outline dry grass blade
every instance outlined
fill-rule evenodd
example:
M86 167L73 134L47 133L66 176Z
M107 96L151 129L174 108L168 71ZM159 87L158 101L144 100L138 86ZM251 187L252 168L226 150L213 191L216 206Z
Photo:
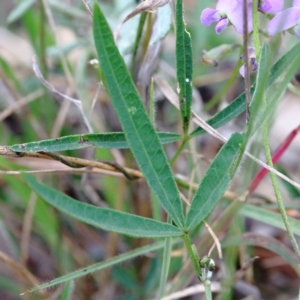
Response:
M156 75L154 78L155 82L162 92L171 103L178 109L179 109L178 95L176 94L172 88L165 79L163 79L160 75ZM192 111L193 120L196 124L200 126L212 135L225 142L228 140L224 137L201 118L196 114Z
M118 35L123 24L125 23L130 19L139 14L143 12L149 11L153 11L160 7L161 7L169 3L172 0L146 0L139 5L123 20L121 24L120 23L114 31L114 34L115 40L117 39Z
M88 12L92 17L93 15L93 14L88 4L87 0L82 0L85 7Z
M47 89L53 93L62 97L68 100L76 105L80 112L82 116L84 122L89 132L91 133L94 131L93 130L86 115L85 114L83 108L82 103L80 100L72 98L66 95L61 93L54 88L43 76L35 59L34 57L32 66L35 73L35 74L40 81Z
M176 292L167 296L162 298L162 300L170 300L181 299L181 298L206 292L203 284L198 284L185 289L181 291ZM220 291L221 287L220 283L216 282L212 282L211 285L211 290L212 292L216 292Z
M146 0L139 5L126 17L122 23L123 24L131 18L142 12L148 11L152 11L169 3L172 0Z
M67 115L70 109L71 102L64 100L59 111L58 112L56 119L53 124L50 136L51 138L55 138L58 137L61 130L63 126Z
M26 105L40 97L44 95L44 93L42 89L39 89L35 91L26 96L17 102L11 105L4 110L0 113L0 122L1 122L8 117L17 110L22 107Z
M219 258L222 259L223 255L222 256L222 251L220 242L218 238L211 227L209 226L207 222L203 221L204 224L210 234L214 240L214 244L209 251L208 255L210 258L211 254L211 253L215 246L216 245L218 252Z

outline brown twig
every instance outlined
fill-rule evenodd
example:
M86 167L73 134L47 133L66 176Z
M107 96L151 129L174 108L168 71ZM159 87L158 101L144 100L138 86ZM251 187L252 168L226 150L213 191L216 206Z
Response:
M38 152L34 153L28 152L19 152L13 151L10 147L6 146L0 146L0 155L8 156L17 158L26 157L31 157L50 160L56 160L61 162L69 166L78 168L79 167L85 167L96 168L104 170L123 173L126 177L127 173L131 178L131 179L136 178L144 178L143 174L139 171L134 169L124 168L112 162L106 162L94 161L80 158L54 154L54 153L46 153Z

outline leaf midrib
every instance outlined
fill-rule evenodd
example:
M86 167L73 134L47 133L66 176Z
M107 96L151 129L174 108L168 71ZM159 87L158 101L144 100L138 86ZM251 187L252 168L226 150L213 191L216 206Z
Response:
M155 176L156 182L158 182L161 189L162 190L166 200L167 200L170 207L174 215L173 218L176 217L178 224L176 225L181 226L181 230L184 226L184 225L180 220L170 201L164 188L158 177L156 172L152 164L149 156L147 152L144 144L141 139L134 122L133 122L131 117L129 117L129 119L135 131L136 135L138 138L139 142L142 146L142 148L147 158L150 163L152 169ZM108 54L105 47L101 47L104 49L103 53L108 62L107 64L111 73L111 75L110 75L113 79L115 83L118 83L117 82ZM121 96L120 98L127 109L128 109L127 103L124 98L122 94L118 84L116 84L116 89ZM99 31L98 29L98 36L101 37L102 45L104 40L104 39L100 29ZM128 138L128 142L131 146L132 144L130 138ZM137 94L137 90L136 92L135 88L133 84L132 85L135 91L136 96ZM99 30L99 24L97 21L97 26ZM126 137L128 137L126 131L125 133ZM138 160L138 164L140 165L140 163ZM130 149L134 149L133 147ZM155 192L154 190L155 194L158 194ZM126 76L128 77L127 73ZM166 156L165 159L167 160ZM129 80L131 80L130 77ZM162 151L164 151L163 148Z

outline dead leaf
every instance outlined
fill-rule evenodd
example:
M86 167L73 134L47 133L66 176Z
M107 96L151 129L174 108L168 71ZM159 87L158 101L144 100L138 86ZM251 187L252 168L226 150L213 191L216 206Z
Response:
M146 0L139 5L126 17L122 23L123 24L131 18L138 14L142 12L148 11L152 11L169 3L172 0Z

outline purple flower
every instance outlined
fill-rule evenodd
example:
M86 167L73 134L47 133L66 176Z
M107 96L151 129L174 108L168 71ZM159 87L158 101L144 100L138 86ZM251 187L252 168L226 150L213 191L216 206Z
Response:
M215 29L217 34L220 34L222 30L231 24L234 26L238 33L243 34L243 2L240 0L219 0L216 5L216 9L207 8L203 10L200 19L203 25L208 26L215 22L217 22ZM249 7L248 12L248 32L250 33L252 30L252 3L248 2Z
M284 4L284 0L258 0L258 8L261 12L266 13L274 14L282 10ZM237 0L239 3L243 3L243 0ZM247 0L249 1L252 5L252 1Z
M286 9L279 13L269 22L268 29L268 34L271 36L276 35L276 34L294 27L293 30L298 38L299 40L300 38L300 30L299 26L295 27L300 20L300 0L294 0L293 3L293 7Z
M256 58L255 52L254 48L250 47L248 49L248 54L249 62L248 62L250 70L253 73L257 71L258 65ZM245 77L245 72L246 72L245 68L245 64L243 64L239 70L239 72L241 75L241 76ZM241 59L244 59L244 55L243 56L242 54Z
M282 10L284 3L284 1L282 0L261 0L257 1L259 2L258 6L259 10L265 13L267 13L274 14L279 12Z

